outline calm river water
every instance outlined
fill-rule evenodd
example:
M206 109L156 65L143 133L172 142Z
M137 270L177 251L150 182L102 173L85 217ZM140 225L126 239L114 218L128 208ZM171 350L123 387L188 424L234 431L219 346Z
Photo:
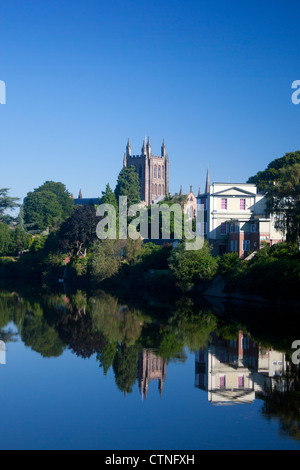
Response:
M134 450L271 449L300 449L300 375L298 366L291 361L293 340L300 339L300 327L297 313L289 309L255 304L227 304L215 299L204 300L200 304L184 298L170 306L150 298L139 303L121 299L104 292L90 295L83 291L50 293L22 288L0 290L0 416L0 449L72 449Z

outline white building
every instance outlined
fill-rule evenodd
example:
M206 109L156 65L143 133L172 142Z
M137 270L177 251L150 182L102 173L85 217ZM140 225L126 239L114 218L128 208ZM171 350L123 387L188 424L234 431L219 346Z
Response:
M250 251L259 249L263 241L271 245L284 240L284 234L276 229L275 230L274 217L266 213L266 199L264 194L258 193L256 185L244 183L215 183L211 184L207 183L206 188L206 193L197 196L198 205L197 210L204 211L204 218L202 217L203 222L199 223L197 229L199 233L205 236L214 246L216 254L222 254L228 252L237 252L240 258L246 257Z

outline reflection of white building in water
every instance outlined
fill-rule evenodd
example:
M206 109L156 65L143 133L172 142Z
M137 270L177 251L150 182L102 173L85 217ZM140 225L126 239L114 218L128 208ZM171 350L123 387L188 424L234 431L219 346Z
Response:
M5 365L6 363L6 346L4 341L0 341L0 363L1 365Z
M269 388L273 388L278 376L281 376L285 370L286 364L283 354L275 351L269 351L262 353L256 345L246 336L240 331L237 340L216 340L204 350L197 351L195 355L195 386L207 391L208 395L208 399L212 404L219 405L225 405L237 403L242 404L250 403L254 401L256 392L261 392Z

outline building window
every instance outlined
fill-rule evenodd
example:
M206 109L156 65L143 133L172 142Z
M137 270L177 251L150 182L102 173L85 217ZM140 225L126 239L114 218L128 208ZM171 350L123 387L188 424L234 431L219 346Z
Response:
M240 210L246 210L246 199L240 199Z
M243 240L243 251L246 252L250 251L250 240Z
M157 167L155 164L154 169L154 178L158 177L157 176Z
M239 226L236 224L230 224L229 229L230 233L238 233L239 231Z
M227 198L222 198L221 201L221 209L223 210L227 210Z
M230 244L230 248L231 252L237 252L237 240L231 240Z
M221 375L219 378L219 382L220 388L225 388L226 384L226 379L225 375Z
M244 388L244 375L239 375L238 378L238 388Z
M158 178L161 178L161 169L159 165L158 168Z
M254 232L256 232L256 223L251 223L251 230L252 234Z
M221 223L221 234L226 234L227 232L227 224L225 223Z

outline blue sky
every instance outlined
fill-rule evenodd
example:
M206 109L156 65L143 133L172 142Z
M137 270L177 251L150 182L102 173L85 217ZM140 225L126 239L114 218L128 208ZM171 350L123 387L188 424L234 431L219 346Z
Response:
M270 161L300 148L300 105L291 104L292 82L300 79L299 1L286 0L260 1L151 0L2 0L0 6L0 79L5 81L7 89L7 105L0 105L0 150L1 168L0 187L11 187L11 195L21 197L47 180L61 181L76 197L81 187L84 197L97 197L109 182L113 189L123 161L123 154L129 136L134 155L140 153L144 137L150 135L153 153L158 154L164 137L170 162L170 193L178 192L181 184L186 193L192 184L195 191L204 187L207 167L210 171L211 181L244 182L252 175L265 168Z

